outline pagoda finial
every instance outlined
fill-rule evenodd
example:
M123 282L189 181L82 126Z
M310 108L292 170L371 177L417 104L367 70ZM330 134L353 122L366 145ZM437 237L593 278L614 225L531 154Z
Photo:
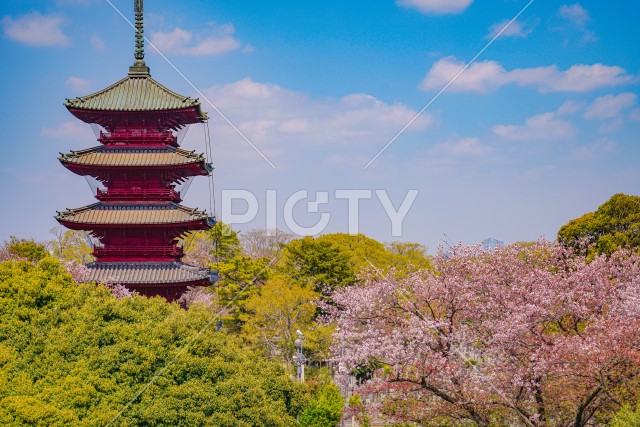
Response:
M143 0L134 0L135 13L136 45L135 57L137 61L144 61L144 39L143 16Z
M134 65L130 69L129 75L145 76L149 76L149 69L146 65L144 59L144 35L143 12L143 0L134 0L135 20L135 37L136 41L135 50L135 58Z

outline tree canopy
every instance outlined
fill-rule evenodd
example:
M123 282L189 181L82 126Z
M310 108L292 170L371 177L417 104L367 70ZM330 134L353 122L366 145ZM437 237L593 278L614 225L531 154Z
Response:
M344 407L344 400L338 388L335 384L329 382L321 385L312 398L308 406L301 414L299 419L301 427L333 427L337 426L341 418Z
M609 257L601 256L588 260L564 247L543 242L530 245L513 245L495 252L478 252L476 247L457 247L452 253L440 254L436 260L435 271L423 270L402 278L390 274L374 275L352 287L341 289L333 296L333 304L325 304L337 326L332 348L334 360L346 369L345 374L364 369L373 373L373 379L362 387L365 393L383 393L382 412L393 419L425 426L455 425L552 427L559 426L585 427L594 419L617 409L620 403L632 404L637 395L637 379L640 369L640 255L620 251Z
M561 227L558 233L558 241L572 246L585 245L592 245L589 252L610 255L621 247L640 248L640 196L627 195L621 193L613 196L596 210L571 221Z
M355 270L351 267L349 253L344 251L340 247L325 239L314 239L310 237L306 237L292 241L284 247L284 255L278 270L292 279L299 285L321 292L326 288L349 286L355 282Z
M33 262L37 262L49 254L44 244L37 243L34 239L20 239L15 236L10 236L10 241L5 241L0 249L0 261L15 259L25 259Z
M70 230L66 230L56 227L50 231L54 235L54 239L49 242L48 246L54 256L65 262L72 262L78 264L86 264L95 260L92 254L94 242L89 233L81 231Z
M0 425L25 426L105 426L125 407L115 426L226 426L230 427L269 426L294 426L304 400L304 389L292 382L281 364L262 359L247 348L241 348L237 339L223 332L216 332L211 309L195 303L188 312L160 298L131 297L118 300L104 287L91 284L77 285L56 258L45 257L36 264L25 261L0 262ZM139 398L133 399L141 388L147 383L151 384Z

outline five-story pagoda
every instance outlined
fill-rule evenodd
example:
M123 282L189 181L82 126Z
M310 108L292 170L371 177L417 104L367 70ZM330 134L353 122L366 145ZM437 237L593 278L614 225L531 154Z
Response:
M182 248L176 245L178 237L192 230L208 230L214 225L214 219L205 212L180 205L181 195L176 186L192 177L210 175L212 168L203 155L181 149L178 145L177 133L191 124L204 122L207 118L198 100L177 94L152 79L144 60L143 16L143 0L134 0L136 19L136 48L134 65L130 67L128 76L107 88L91 95L67 100L65 105L74 116L87 123L102 126L99 141L101 146L61 155L60 160L65 167L76 174L99 180L104 188L98 188L95 196L100 202L59 213L55 218L68 229L90 231L101 243L93 249L96 261L87 265L90 270L89 281L117 283L148 296L161 295L170 301L175 299L190 286L208 286L216 280L215 274L208 270L187 265L181 262L183 255Z

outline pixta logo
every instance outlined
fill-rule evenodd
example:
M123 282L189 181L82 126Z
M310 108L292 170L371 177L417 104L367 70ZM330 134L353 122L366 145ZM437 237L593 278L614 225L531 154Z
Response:
M304 189L287 196L283 206L282 217L287 227L294 233L300 236L321 234L332 221L332 214L328 212L320 212L320 206L330 203L330 191L318 191L310 197L309 191ZM392 237L401 237L403 223L410 209L418 195L418 190L414 189L408 190L399 206L395 207L386 190L350 189L341 189L333 191L333 199L338 200L344 200L348 203L342 205L346 208L348 221L348 234L359 234L359 222L360 200L373 199L374 192L377 200L382 206L390 222ZM223 189L221 193L221 220L227 224L246 224L257 218L260 212L264 213L266 230L276 230L278 216L278 195L276 190L266 190L263 210L254 192L241 189ZM318 214L317 222L310 226L302 226L296 215ZM244 212L234 212L233 206L244 205Z

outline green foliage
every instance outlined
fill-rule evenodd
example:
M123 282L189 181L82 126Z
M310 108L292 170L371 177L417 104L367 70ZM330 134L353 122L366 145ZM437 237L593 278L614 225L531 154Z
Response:
M230 226L219 221L212 229L207 232L205 232L208 236L212 246L211 252L214 259L219 262L228 260L240 253L241 249L240 242L238 238L238 234L230 228Z
M420 269L427 269L432 268L432 264L426 253L426 247L420 243L402 242L393 242L385 245L362 234L352 235L340 233L319 236L315 240L319 242L327 242L332 244L348 257L350 266L356 275L364 271L372 269L382 271L392 268L396 269L398 273L403 274Z
M416 243L394 242L386 246L379 242L361 234L353 235L337 233L324 235L314 238L308 237L292 241L284 247L284 259L278 266L280 272L293 278L302 286L310 286L320 292L326 287L333 289L351 285L356 282L358 274L368 270L373 270L381 273L393 267L399 275L404 275L412 271L432 268L432 263L425 253L426 249L423 245Z
M263 360L249 350L240 348L238 340L212 327L213 312L199 304L186 311L159 298L140 297L115 299L106 288L87 284L77 285L55 257L45 257L36 265L26 261L0 262L0 425L23 426L105 426L147 384L151 384L122 414L114 426L273 426L294 427L304 401L304 388L292 382L281 364ZM165 367L161 375L154 379L154 374Z
M10 240L4 244L3 252L5 252L7 258L19 258L26 259L32 262L36 262L42 259L49 254L45 246L36 242L32 239L19 239L14 236L10 236Z
M618 411L608 425L610 427L640 427L640 409L634 411L627 406Z
M558 233L558 241L577 247L584 244L594 246L588 250L590 254L603 254L610 255L621 247L640 248L640 196L636 196L621 194L616 194L594 212L588 213L579 218L570 221L561 228Z
M240 308L245 300L257 292L270 275L269 260L265 258L252 258L243 254L238 235L227 225L219 222L210 230L190 233L182 242L186 253L185 261L202 267L206 267L218 272L219 280L208 290L216 293L216 302L218 306L227 307L224 319L227 326L233 331L238 332L240 327Z
M363 235L334 234L298 239L282 245L289 237L283 233L270 241L264 233L251 232L246 239L249 243L253 257L242 252L238 234L219 222L211 231L191 233L183 242L187 256L186 261L219 271L220 280L208 290L216 293L217 307L225 307L223 319L227 330L238 334L262 354L290 365L294 350L295 330L300 329L305 333L305 352L311 361L320 362L328 357L333 327L315 322L318 311L313 302L332 289L355 284L357 274L372 267L384 269L394 267L402 271L430 267L430 262L424 254L424 246L407 243L392 243L389 250L384 245ZM274 254L271 258L257 256L261 254Z
M391 255L389 265L397 270L400 274L404 274L423 269L432 269L433 265L430 258L426 254L426 247L422 244L410 242L401 242L397 241L386 244L386 248Z
M259 350L263 355L281 360L285 364L290 365L295 351L294 341L297 337L296 330L302 330L305 336L304 346L307 357L311 360L322 361L328 356L330 337L333 330L331 326L325 326L315 322L316 312L316 306L312 303L320 296L316 291L298 286L285 276L275 276L260 291L246 300L240 319L243 323L241 336Z
M359 394L355 394L350 397L348 402L348 406L351 412L355 417L361 427L371 427L371 418L367 414Z
M269 261L265 258L254 259L242 254L238 254L227 261L211 264L210 268L219 272L220 280L214 285L219 289L220 305L224 306L230 303L235 307L242 304L243 301L255 294L266 281L271 273L269 266Z
M186 254L197 264L203 266L228 261L241 252L241 246L238 238L238 234L234 231L228 225L218 221L210 230L204 231L199 231L190 233L181 241Z
M311 399L308 406L302 413L299 418L300 426L305 427L336 427L340 421L344 407L344 401L337 386L332 383L326 383L320 387Z
M338 248L344 254L348 257L349 265L356 274L365 270L373 268L385 268L389 263L390 255L383 244L362 234L352 235L341 233L329 234L320 236L315 239L318 242L326 242Z
M349 254L343 251L336 245L326 239L314 239L310 237L306 237L292 241L284 247L284 256L279 268L280 272L288 276L301 286L309 288L321 293L327 287L331 289L355 284L356 274L350 263Z
M88 233L80 231L70 230L63 230L59 228L55 228L50 231L56 237L50 241L48 245L53 255L64 262L72 262L76 264L86 264L93 261L92 251L93 251L91 239Z

